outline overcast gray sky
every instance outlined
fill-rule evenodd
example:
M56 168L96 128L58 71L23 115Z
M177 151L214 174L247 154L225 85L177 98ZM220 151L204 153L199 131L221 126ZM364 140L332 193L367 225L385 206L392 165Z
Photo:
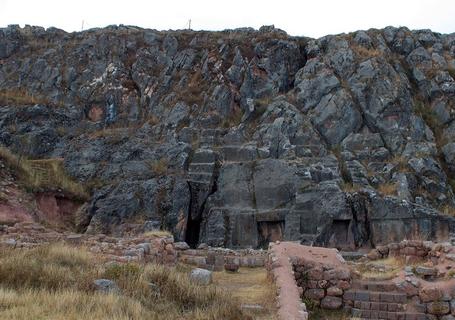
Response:
M300 0L295 1L287 0L226 0L222 1L182 0L66 0L0 0L0 26L11 24L25 24L38 25L46 27L53 26L69 31L80 31L84 19L84 28L101 27L112 24L125 24L162 30L185 28L192 19L192 28L196 30L218 30L247 26L258 28L262 25L273 24L293 35L301 35L314 37L371 28L381 28L389 25L398 26L406 26L412 29L428 28L441 33L455 33L455 0L384 0L378 1L344 0Z

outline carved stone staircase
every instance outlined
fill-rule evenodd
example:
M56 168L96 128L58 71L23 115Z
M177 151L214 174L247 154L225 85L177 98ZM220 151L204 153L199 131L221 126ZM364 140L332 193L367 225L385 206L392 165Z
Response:
M350 309L353 319L367 319L400 320L428 320L427 315L410 309L406 294L397 291L395 284L389 281L370 281L358 280L353 282L352 288L344 293L343 298L345 304Z

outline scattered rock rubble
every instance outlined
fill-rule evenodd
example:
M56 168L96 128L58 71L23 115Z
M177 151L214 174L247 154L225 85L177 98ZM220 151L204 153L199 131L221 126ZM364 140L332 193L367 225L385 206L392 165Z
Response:
M49 229L40 224L32 222L24 222L8 226L4 225L0 226L0 245L11 246L18 248L30 248L41 245L58 242L65 242L74 245L78 245L86 247L93 253L103 256L106 260L120 262L133 262L147 261L168 264L175 264L177 260L177 255L174 249L174 241L172 237L168 237L149 235L146 236L142 235L123 237L114 237L101 234L94 235L82 234L75 234L64 231L61 232Z

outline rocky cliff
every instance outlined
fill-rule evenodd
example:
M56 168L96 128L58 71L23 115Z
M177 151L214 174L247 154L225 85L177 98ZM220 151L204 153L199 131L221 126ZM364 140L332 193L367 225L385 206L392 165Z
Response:
M122 26L68 33L54 28L8 26L0 31L0 144L34 159L63 158L67 172L92 190L80 227L87 232L120 232L125 225L137 224L170 230L178 240L185 240L192 245L202 242L212 245L234 247L264 247L271 240L286 239L347 248L366 246L408 238L445 238L453 229L455 170L455 34L444 35L425 30L414 31L391 27L313 39L288 36L284 31L273 28L227 30L222 32L171 31L165 32Z

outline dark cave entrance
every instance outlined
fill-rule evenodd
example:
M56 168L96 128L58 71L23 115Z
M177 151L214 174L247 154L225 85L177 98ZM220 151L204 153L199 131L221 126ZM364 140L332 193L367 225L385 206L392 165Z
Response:
M282 241L283 237L284 225L284 221L262 221L257 223L258 229L258 237L259 235L258 244L258 248L267 249L270 242Z
M331 237L329 243L330 247L335 247L339 249L343 249L352 246L353 244L350 238L349 225L350 227L351 220L333 220L331 230Z
M192 219L191 214L188 216L188 220L187 225L185 236L185 242L192 248L196 248L199 242L200 227L201 223L201 219Z

